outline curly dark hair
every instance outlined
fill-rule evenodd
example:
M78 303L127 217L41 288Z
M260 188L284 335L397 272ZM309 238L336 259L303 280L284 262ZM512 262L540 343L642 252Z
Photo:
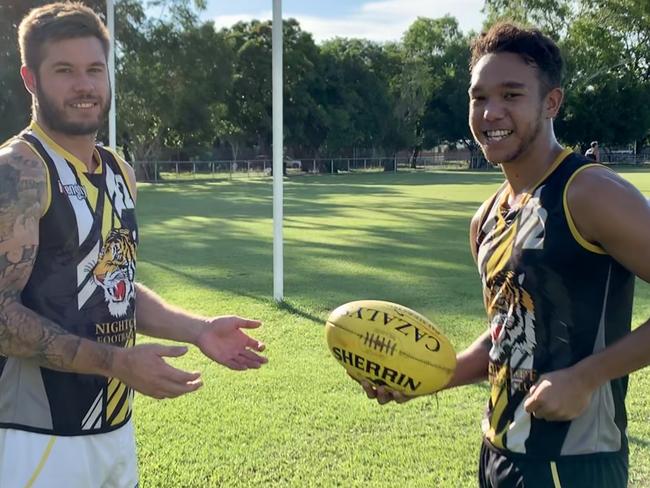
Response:
M564 63L560 50L555 42L536 28L526 28L510 22L502 22L494 25L487 32L483 32L473 40L471 47L471 55L470 70L472 70L481 58L486 54L507 52L517 54L528 64L534 66L539 70L542 86L546 88L544 95L551 89L561 87Z

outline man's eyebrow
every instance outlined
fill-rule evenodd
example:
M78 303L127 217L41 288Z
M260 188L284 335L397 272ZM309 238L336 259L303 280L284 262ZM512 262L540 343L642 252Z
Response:
M65 61L58 61L50 65L54 68L61 67L73 67L73 64L69 62ZM94 67L106 67L106 63L100 61L96 61L92 63L91 62L89 66Z
M506 88L521 89L527 88L525 87L527 86L523 83L515 81L507 81L503 83L502 82L501 86Z
M500 88L519 89L526 89L526 84L521 82L515 81L506 81L498 85ZM481 85L470 86L467 92L471 95L484 90Z

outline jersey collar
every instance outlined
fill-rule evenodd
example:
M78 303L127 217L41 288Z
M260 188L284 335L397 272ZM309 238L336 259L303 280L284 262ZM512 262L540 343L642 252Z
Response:
M50 147L61 156L74 166L77 171L88 174L89 172L87 166L77 157L62 147L51 138L42 128L37 122L33 120L28 128L49 145ZM92 174L101 174L102 172L101 156L96 147L94 150L93 157L98 163L97 167Z

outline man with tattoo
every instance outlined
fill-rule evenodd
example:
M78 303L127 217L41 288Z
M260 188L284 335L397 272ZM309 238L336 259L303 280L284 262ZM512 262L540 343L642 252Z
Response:
M498 24L475 40L472 50L469 121L473 135L488 161L501 166L506 182L479 208L470 224L470 246L480 274L488 320L487 331L458 357L457 371L447 388L488 380L492 388L483 425L484 436L479 463L479 487L486 488L506 487L625 488L628 480L628 450L625 403L628 374L650 364L650 320L630 332L635 275L650 283L650 208L638 190L611 170L559 145L552 128L564 96L561 86L562 59L557 44L536 29L524 29L512 24ZM403 402L409 399L380 386L362 384L368 395L383 404L392 400Z
M209 318L194 315L169 305L148 288L134 281L138 232L135 215L136 188L134 172L114 151L95 144L96 131L103 123L111 102L107 67L108 33L96 14L79 3L57 3L32 10L19 25L19 41L22 60L21 76L33 99L32 124L0 148L0 487L135 487L138 479L131 411L134 390L157 399L172 398L197 390L202 384L200 373L182 371L167 364L163 358L182 356L187 347L135 343L136 330L145 335L196 345L208 358L236 371L260 367L267 359L257 354L265 347L241 330L260 326L260 322L233 316Z

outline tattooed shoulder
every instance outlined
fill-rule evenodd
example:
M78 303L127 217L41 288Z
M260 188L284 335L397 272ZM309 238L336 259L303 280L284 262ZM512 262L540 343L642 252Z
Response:
M0 149L0 286L3 295L14 296L21 291L28 279L32 269L39 242L39 222L44 206L43 200L46 190L45 169L41 161L23 144L12 144Z
M17 141L0 149L0 214L13 213L18 212L24 215L29 215L35 212L39 217L46 201L47 187L46 172L43 162L23 143Z

